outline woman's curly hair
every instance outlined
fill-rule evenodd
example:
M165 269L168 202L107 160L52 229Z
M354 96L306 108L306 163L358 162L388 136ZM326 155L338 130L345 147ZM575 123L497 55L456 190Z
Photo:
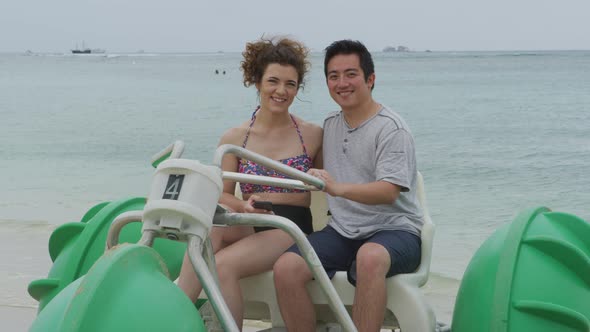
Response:
M280 38L272 38L266 39L264 37L257 41L247 43L245 49L242 53L244 59L241 63L241 69L243 72L243 82L246 87L260 83L264 73L268 65L275 63L282 65L290 65L294 67L298 75L298 86L302 88L305 74L309 71L310 64L307 58L309 51L302 43L284 37Z

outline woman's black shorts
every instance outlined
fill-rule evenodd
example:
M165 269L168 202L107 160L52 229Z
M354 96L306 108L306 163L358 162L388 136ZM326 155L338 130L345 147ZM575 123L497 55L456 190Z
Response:
M273 210L274 214L279 216L284 217L294 222L304 233L308 235L313 232L313 221L311 212L310 208L297 206L273 204ZM254 227L255 231L258 232L274 229L276 229L272 227Z

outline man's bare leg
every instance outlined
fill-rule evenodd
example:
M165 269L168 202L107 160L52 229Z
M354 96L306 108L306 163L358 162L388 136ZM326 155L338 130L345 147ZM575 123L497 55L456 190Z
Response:
M353 320L359 332L371 332L380 331L384 319L386 303L387 299L385 278L391 263L389 254L383 246L375 243L365 243L359 250L356 257L357 263L357 285L355 291L355 298L353 306Z

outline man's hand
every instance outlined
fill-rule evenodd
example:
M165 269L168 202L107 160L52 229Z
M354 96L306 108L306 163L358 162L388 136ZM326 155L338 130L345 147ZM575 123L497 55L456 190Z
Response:
M325 184L323 191L333 196L339 196L340 183L336 182L330 174L326 170L320 169L310 168L307 173L318 178L324 182Z

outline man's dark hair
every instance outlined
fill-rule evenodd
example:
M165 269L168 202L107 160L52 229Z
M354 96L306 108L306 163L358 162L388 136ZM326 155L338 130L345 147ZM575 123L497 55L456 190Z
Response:
M334 42L325 48L324 71L326 78L327 76L327 65L332 58L337 55L345 55L356 54L359 58L360 67L363 71L365 81L367 81L369 76L374 73L374 64L370 53L365 46L360 41L346 40L340 40Z

